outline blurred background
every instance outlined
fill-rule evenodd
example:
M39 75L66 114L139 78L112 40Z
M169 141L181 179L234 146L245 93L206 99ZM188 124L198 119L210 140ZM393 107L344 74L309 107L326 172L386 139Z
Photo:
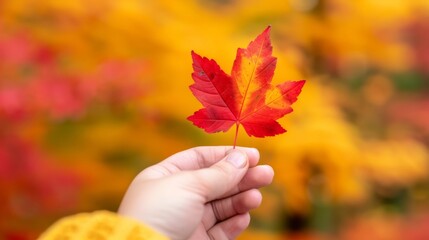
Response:
M188 89L192 81L191 50L215 60L229 74L238 47L244 47L268 26L272 26L271 39L278 62L273 82L306 79L307 83L294 107L295 111L280 122L289 131L285 134L265 139L251 138L241 131L237 145L257 147L261 152L261 161L274 167L276 174L273 185L263 189L264 201L260 209L253 211L251 226L239 239L290 239L307 240L342 239L346 240L365 239L386 240L413 239L429 239L429 153L429 2L424 0L354 1L330 0L184 0L180 1L110 0L80 0L68 1L46 0L0 0L0 239L33 239L57 219L70 214L101 209L116 210L129 183L138 172L176 152L199 145L232 145L234 133L206 134L185 119L201 106Z

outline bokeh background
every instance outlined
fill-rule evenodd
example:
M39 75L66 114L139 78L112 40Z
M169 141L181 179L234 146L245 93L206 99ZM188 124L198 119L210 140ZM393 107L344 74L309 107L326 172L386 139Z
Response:
M0 239L33 239L57 219L69 214L100 209L116 210L129 183L140 170L178 151L201 145L231 145L234 133L206 134L185 119L201 106L187 87L192 83L191 50L216 60L226 72L230 71L238 47L244 47L270 24L274 55L279 58L273 82L304 79L308 80L292 113L280 121L289 132L280 136L262 139L251 138L240 132L238 144L260 148L262 157L261 161L274 167L276 174L274 183L263 190L264 201L260 209L253 211L251 227L239 239L337 239L414 240L429 239L429 167L429 1L420 0L358 1L328 0L186 0L180 1L112 0L0 0Z

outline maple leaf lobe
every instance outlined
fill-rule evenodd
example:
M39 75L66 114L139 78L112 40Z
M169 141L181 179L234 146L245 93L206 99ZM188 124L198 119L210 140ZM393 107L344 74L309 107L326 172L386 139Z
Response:
M190 89L194 95L202 104L205 108L198 111L187 119L191 121L197 126L205 130L210 133L221 131L226 131L236 122L234 98L234 85L229 76L223 72L216 62L200 56L194 52L192 52L193 66L194 71L191 75L195 82L190 87Z

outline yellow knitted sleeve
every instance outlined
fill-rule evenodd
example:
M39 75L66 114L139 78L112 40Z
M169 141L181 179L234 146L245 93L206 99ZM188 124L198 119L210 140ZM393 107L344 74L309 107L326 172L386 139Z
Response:
M114 240L118 239L131 240L167 240L168 238L136 220L122 216L106 211L98 211L91 213L82 213L66 217L59 220L46 230L39 238L39 240L55 240L59 239L76 240Z

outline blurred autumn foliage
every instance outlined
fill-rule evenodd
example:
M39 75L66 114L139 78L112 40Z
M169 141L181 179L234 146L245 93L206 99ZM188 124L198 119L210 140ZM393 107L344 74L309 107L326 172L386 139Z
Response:
M428 239L429 215L429 167L429 2L421 0L361 1L319 0L267 0L263 1L217 0L150 1L136 0L84 0L66 1L44 0L0 1L0 209L0 239L33 239L57 219L68 214L99 209L116 210L127 185L140 170L178 151L199 145L232 145L233 133L208 135L185 120L199 105L187 87L191 84L191 49L215 59L223 69L230 70L237 47L243 47L268 25L272 26L271 38L278 61L274 81L306 79L307 83L291 115L281 121L289 132L280 136L262 139L250 138L241 132L238 145L252 146L260 149L263 163L271 164L277 173L273 185L263 190L264 201L260 209L254 211L250 228L240 239Z

